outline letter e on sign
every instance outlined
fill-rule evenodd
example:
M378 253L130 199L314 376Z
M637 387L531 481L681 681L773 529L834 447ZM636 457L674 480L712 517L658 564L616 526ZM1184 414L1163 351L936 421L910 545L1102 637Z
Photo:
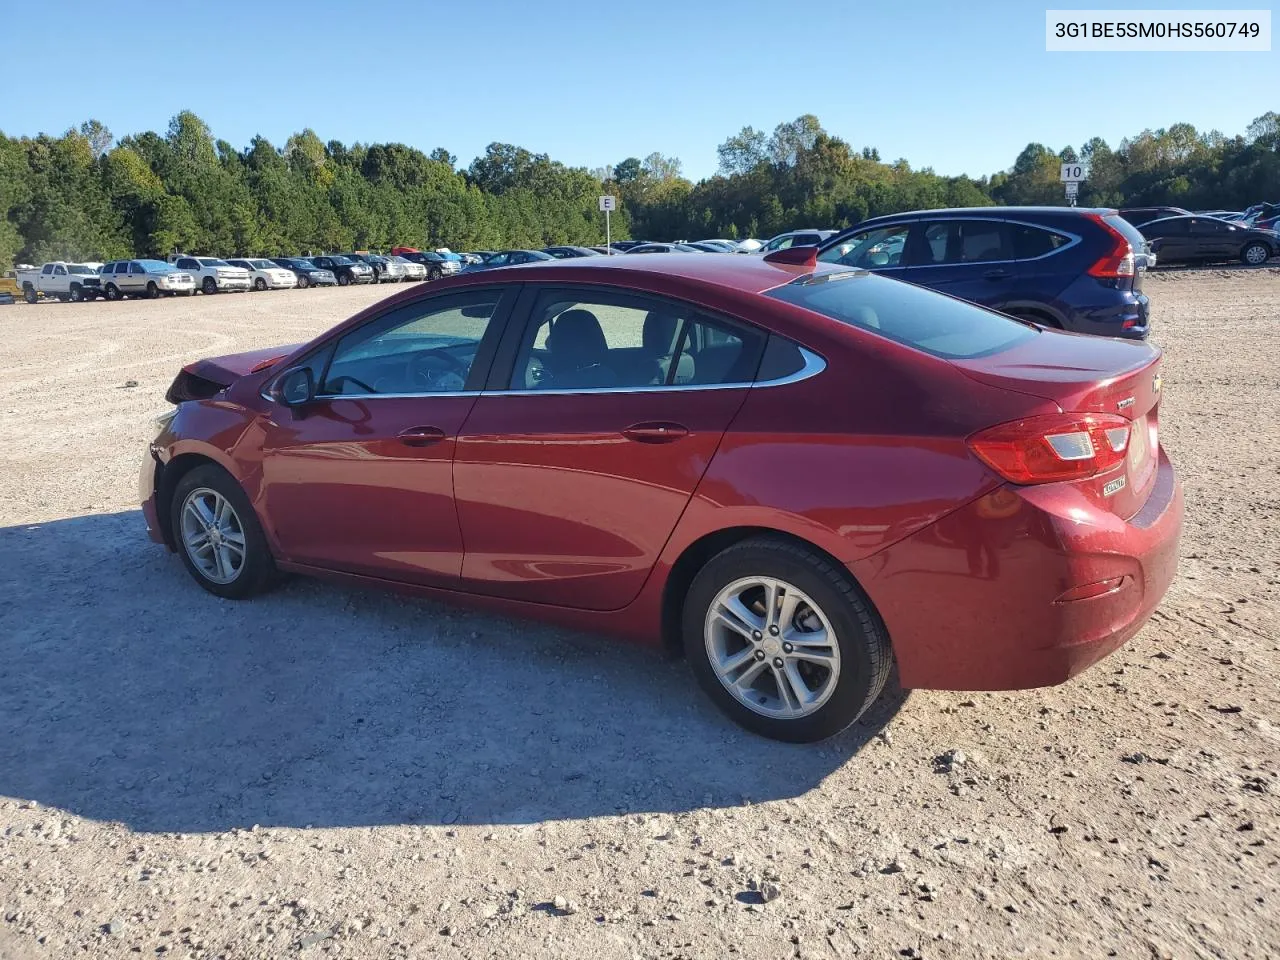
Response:
M616 210L616 196L599 196L599 209L603 212L610 212Z

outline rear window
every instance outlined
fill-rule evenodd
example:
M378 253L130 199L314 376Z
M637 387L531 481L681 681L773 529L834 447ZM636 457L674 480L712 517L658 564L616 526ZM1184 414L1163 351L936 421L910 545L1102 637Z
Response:
M821 273L768 291L767 295L945 359L966 359L998 353L1037 335L1035 328L969 303L951 298L912 284L882 277L863 271Z
M1102 217L1105 223L1123 235L1136 253L1144 250L1145 239L1141 232L1133 224L1123 217L1117 214L1112 214Z

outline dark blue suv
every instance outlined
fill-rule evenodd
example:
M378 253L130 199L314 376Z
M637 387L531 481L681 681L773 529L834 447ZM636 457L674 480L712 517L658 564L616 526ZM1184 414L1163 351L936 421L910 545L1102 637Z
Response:
M1145 340L1150 328L1148 299L1141 291L1142 275L1151 263L1142 235L1113 209L1053 207L983 207L906 212L867 220L821 243L818 260L867 269L929 288L1049 327L1092 334Z

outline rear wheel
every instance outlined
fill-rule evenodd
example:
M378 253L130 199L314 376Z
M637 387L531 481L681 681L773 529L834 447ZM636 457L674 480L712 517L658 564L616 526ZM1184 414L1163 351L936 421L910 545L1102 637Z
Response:
M32 285L28 284L23 287L24 300L27 304L36 304L38 301L38 294Z
M720 709L741 725L765 737L792 742L814 742L836 734L854 722L879 697L888 676L892 656L887 634L878 616L845 571L812 549L780 539L756 537L728 548L710 560L692 581L682 615L685 652L698 682Z
M202 282L201 289L207 295L212 295L217 293L217 284L213 277L205 277Z
M1244 263L1251 266L1259 266L1263 265L1270 259L1271 253L1270 249L1265 243L1259 242L1253 242L1246 246L1241 253L1241 258Z
M233 477L220 467L210 464L191 471L178 482L171 503L170 523L178 552L192 577L207 591L227 599L243 599L263 589L274 579L275 569L265 536L252 507L240 486Z
M265 291L267 288L266 280L260 277L254 280L254 289L259 292Z

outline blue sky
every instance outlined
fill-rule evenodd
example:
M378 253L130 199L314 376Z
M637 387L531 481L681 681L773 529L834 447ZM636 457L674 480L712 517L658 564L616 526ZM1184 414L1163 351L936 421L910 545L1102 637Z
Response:
M779 122L814 112L827 130L858 146L876 146L886 161L901 157L946 174L984 175L1008 167L1028 141L1077 146L1095 134L1115 145L1121 137L1181 121L1235 135L1260 114L1277 107L1278 54L1272 53L1048 53L1044 51L1045 8L1104 7L1106 3L950 2L780 2L776 0L643 0L639 2L540 0L235 3L174 5L118 2L63 3L53 17L41 2L16 5L5 14L5 54L0 59L0 130L10 136L55 133L95 116L119 136L148 129L163 131L173 113L189 107L238 149L260 132L279 147L291 133L310 125L325 141L401 141L427 150L444 145L465 165L492 141L512 142L572 165L595 167L655 151L679 157L694 180L716 172L716 145L747 124L770 131ZM82 43L85 33L118 31L139 44ZM1238 8L1263 4L1162 1L1161 8Z

